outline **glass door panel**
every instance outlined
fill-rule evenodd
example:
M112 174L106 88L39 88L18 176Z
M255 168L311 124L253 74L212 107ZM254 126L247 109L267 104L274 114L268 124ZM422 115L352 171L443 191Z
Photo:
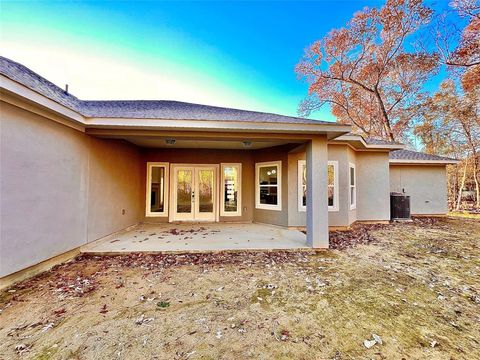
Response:
M214 170L198 170L198 190L197 197L199 204L199 213L212 213L214 206L213 198L214 192Z
M193 171L191 170L178 169L176 172L176 212L179 214L192 214L192 201L193 179Z
M172 171L173 175L173 183L172 196L173 200L172 213L172 221L215 221L216 217L217 200L216 191L216 168L211 166L192 165L186 166L174 166Z
M214 167L197 167L195 170L195 220L215 221L215 207L216 195L215 178L216 172Z

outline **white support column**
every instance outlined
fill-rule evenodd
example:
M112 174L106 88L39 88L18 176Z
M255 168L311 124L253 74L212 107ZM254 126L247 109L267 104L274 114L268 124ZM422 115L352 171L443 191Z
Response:
M314 138L308 142L306 151L307 187L307 203L306 220L307 242L308 246L315 248L328 248L329 244L328 223L328 186L327 171L328 159L327 140L325 136L319 137Z

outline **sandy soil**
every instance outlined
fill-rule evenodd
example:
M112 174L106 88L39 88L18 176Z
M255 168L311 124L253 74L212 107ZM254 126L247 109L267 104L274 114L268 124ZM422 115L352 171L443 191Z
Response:
M341 249L315 253L285 252L174 256L150 256L82 257L0 293L0 359L323 359L480 359L480 220L452 219L418 220L413 223L356 228L353 233L364 239L354 246L344 246L349 236L339 233Z

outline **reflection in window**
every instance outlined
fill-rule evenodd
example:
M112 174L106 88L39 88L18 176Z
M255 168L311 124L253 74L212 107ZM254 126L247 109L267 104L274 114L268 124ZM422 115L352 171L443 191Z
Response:
M198 170L198 187L199 195L198 193L199 205L199 212L204 213L212 213L214 204L213 202L214 182L214 171L209 169L207 170Z
M260 167L259 175L260 193L260 204L277 205L278 203L277 181L278 179L278 168L275 164L275 166L270 166Z
M262 209L281 210L281 191L280 187L281 179L281 161L268 163L256 163L257 194L256 207Z
M168 168L169 164L161 162L147 162L145 209L145 215L148 217L159 217L168 216L168 176L169 178Z
M328 196L328 204L329 210L334 211L338 210L338 186L337 173L338 161L329 161L327 166ZM306 168L306 160L298 160L298 197L299 201L298 208L299 211L306 211L306 197L307 193Z
M302 202L302 206L305 207L306 207L306 196L307 192L306 185L307 184L306 179L306 164L304 160L300 165L300 169L302 176L301 190Z
M355 209L356 205L356 182L355 165L350 163L350 209Z
M151 183L150 208L150 212L156 213L160 212L161 213L165 211L165 166L153 166L151 170Z
M240 215L239 195L240 173L240 164L236 164L232 165L222 165L223 177L223 215Z
M177 213L191 213L192 211L192 170L177 170Z
M335 169L333 164L329 164L328 167L328 175L327 173L328 179L328 206L333 208L334 204L335 184Z

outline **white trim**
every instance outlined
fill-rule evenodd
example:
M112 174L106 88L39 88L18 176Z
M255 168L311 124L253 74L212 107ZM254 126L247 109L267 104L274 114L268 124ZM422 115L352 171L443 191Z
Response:
M282 209L282 161L273 161L271 162L263 162L255 163L255 205L256 209L268 210L281 211ZM277 185L269 185L267 186L277 187L277 205L261 204L260 201L260 195L259 172L260 168L269 166L277 166Z
M242 165L241 163L220 163L221 167L220 172L221 170L220 179L219 190L221 194L220 199L220 216L241 216L242 214ZM224 208L225 200L224 181L225 183L224 174L224 167L237 167L237 179L238 183L237 186L237 212L226 212Z
M168 216L169 184L169 162L147 162L146 191L146 208L145 217L164 217ZM151 200L151 182L152 168L155 167L164 167L164 185L163 189L164 193L164 212L151 212L151 206L150 208Z
M297 171L297 203L299 212L306 212L306 206L303 206L303 181L302 166L306 166L306 160L298 160ZM335 212L339 211L339 180L338 165L338 161L328 161L327 165L332 165L334 168L334 206L328 206L328 212ZM328 189L328 182L327 187Z
M352 210L356 209L357 187L356 173L356 169L355 164L351 163L349 163L349 181L348 185L349 197L349 205L350 210ZM354 184L352 187L351 182L351 171L352 167L354 170L354 176L353 181L354 179ZM351 193L352 194L351 188L353 187L354 198L352 199Z

